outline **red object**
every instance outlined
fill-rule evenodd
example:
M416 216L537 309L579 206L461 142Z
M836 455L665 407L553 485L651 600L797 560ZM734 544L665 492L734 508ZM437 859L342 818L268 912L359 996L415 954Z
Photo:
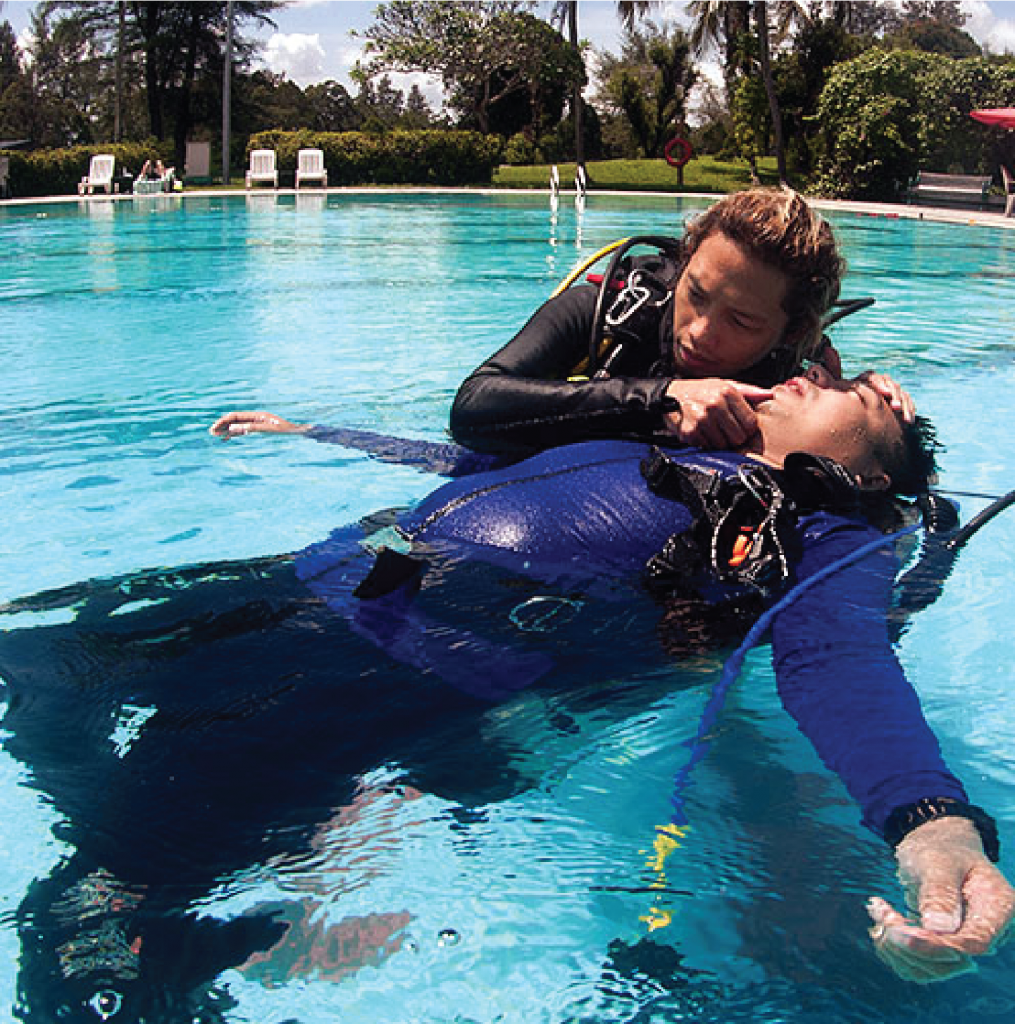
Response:
M683 167L690 159L693 152L691 144L686 140L680 137L673 137L666 145L664 149L664 157L671 166L679 168ZM675 148L680 150L679 156L674 154Z
M970 113L973 118L988 125L1006 128L1015 128L1015 108L1009 107L1007 108L991 108L972 110Z

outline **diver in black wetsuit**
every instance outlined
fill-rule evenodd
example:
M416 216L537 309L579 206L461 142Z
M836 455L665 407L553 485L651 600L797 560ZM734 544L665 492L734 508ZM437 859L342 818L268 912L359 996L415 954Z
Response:
M575 285L545 303L511 341L474 371L460 386L449 417L455 441L477 451L500 453L516 458L556 445L600 438L628 438L722 450L741 446L756 429L755 405L770 395L770 387L799 373L804 362L818 360L836 377L842 376L839 356L823 335L823 320L837 298L844 266L829 225L797 194L787 189L753 189L725 197L689 224L683 239L645 238L660 250L655 256L624 259L601 286ZM221 436L306 430L268 412L243 410L221 416L211 431ZM866 379L910 422L914 414L911 398L889 377L872 373Z
M468 749L468 770L456 773L444 757L493 704L530 685L567 688L664 662L667 650L691 648L716 625L723 642L792 580L805 580L878 535L853 506L860 494L914 485L897 418L871 387L835 381L816 367L758 406L759 432L742 454L655 456L645 443L598 442L557 449L521 463L457 479L399 518L348 528L288 559L135 577L10 604L4 611L75 605L76 622L0 634L0 673L8 687L5 748L32 768L32 778L67 820L61 834L78 851L27 899L20 926L35 974L24 968L24 999L86 987L102 967L106 998L159 981L158 965L145 969L146 955L169 948L196 900L228 872L311 834L322 813L348 800L358 778L381 764L400 764L409 783L441 793L472 786L488 801L506 782L503 772L481 767L496 751ZM878 950L903 976L925 980L951 975L998 942L1015 910L1015 894L985 854L996 856L996 831L946 766L888 643L884 624L896 563L885 548L815 586L774 621L772 640L780 694L802 729L859 802L866 824L894 844L926 921L910 923L882 902L872 904ZM106 933L118 939L115 958L103 957L74 933L66 896L107 873L116 880ZM111 748L103 702L120 712L127 703L146 712L119 753ZM237 957L277 938L269 922L250 921L229 939ZM709 497L721 479L749 511L731 523L720 514L733 504ZM760 547L737 568L739 525L762 526L746 535ZM800 447L848 467L789 459ZM664 643L652 642L662 603ZM92 952L68 961L66 948ZM785 479L770 471L786 462Z
M457 442L482 451L517 452L599 437L653 437L717 450L741 445L757 427L753 408L772 385L798 374L804 361L819 360L836 376L842 375L838 355L822 336L822 321L837 297L844 266L829 225L797 194L787 189L754 189L727 196L689 224L682 240L657 257L620 268L625 288L606 296L605 323L596 323L599 288L575 286L547 302L509 343L480 366L461 384L451 412L451 432ZM910 398L888 377L873 374L870 382L911 420ZM591 338L602 327L609 341Z

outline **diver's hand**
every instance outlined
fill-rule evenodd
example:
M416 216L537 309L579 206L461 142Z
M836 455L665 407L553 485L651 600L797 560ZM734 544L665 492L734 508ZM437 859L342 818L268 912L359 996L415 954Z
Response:
M666 395L677 400L680 405L680 409L665 415L666 431L676 436L685 444L716 450L736 449L757 432L757 421L753 405L772 396L772 390L718 378L704 378L692 380L672 380L666 390Z
M918 982L941 980L976 968L973 957L991 953L1003 941L1015 915L1015 890L985 855L976 828L966 819L955 817L930 820L910 833L896 848L900 878L907 892L907 902L919 919L907 919L881 898L870 899L867 909L876 925L869 930L879 957L903 979Z
M296 424L266 411L248 411L244 410L227 413L219 418L209 429L210 433L217 437L228 438L254 433L304 433L311 429L309 425Z
M905 423L913 423L916 415L915 403L910 395L891 377L885 374L873 371L866 371L858 375L857 379L864 381L884 398L895 412L901 415Z

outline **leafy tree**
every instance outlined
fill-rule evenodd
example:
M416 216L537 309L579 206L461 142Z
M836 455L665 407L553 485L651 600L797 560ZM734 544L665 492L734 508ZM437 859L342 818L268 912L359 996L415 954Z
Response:
M960 28L948 22L926 18L922 18L904 23L901 28L886 39L889 44L900 49L910 49L943 54L957 58L980 56L983 50L971 36Z
M955 173L993 173L999 159L1011 159L1015 145L1009 133L986 128L968 116L971 108L1015 105L1015 64L980 57L954 60L938 54L876 48L833 68L821 96L818 114L822 151L820 189L827 194L843 197L888 200L897 198L898 191L920 168Z
M12 27L7 20L0 24L0 93L21 76L20 53L15 34Z
M45 145L75 145L93 141L108 112L104 104L108 96L101 57L92 49L89 32L76 20L50 20L45 5L40 5L32 14L32 66L33 92L40 116L33 134L33 142Z
M919 146L916 120L912 115L919 105L917 78L920 68L935 58L906 51L892 51L876 48L851 61L838 65L832 70L821 96L818 113L823 175L820 184L821 191L841 197L890 201L896 198L900 185L911 178L919 168Z
M403 115L405 104L404 94L393 86L390 76L382 75L375 84L368 76L360 76L360 90L354 101L358 116L361 130L376 132L390 131L399 125Z
M786 148L786 160L789 171L797 176L809 176L814 170L814 140L816 133L815 117L821 93L830 70L836 64L859 55L863 48L862 40L848 34L833 19L820 17L805 21L794 34L792 48L784 50L773 62L773 75L779 102ZM757 110L749 102L746 108L768 125L767 97L764 110Z
M140 132L135 124L133 136L151 135L162 140L167 134L167 122L171 124L177 163L183 163L186 139L193 124L192 102L199 78L220 79L224 61L223 48L229 4L222 2L170 2L133 0L127 4L107 0L48 0L38 5L39 16L53 26L53 30L77 33L86 42L89 59L100 63L107 78L117 60L139 69L138 77L143 81L147 113L147 130ZM281 5L277 0L236 0L232 5L234 23L272 24L269 14ZM257 46L240 32L234 32L233 51L236 62L243 67ZM106 81L107 95L113 92Z
M458 112L464 124L486 132L493 131L498 115L511 126L511 104L525 103L529 130L536 135L547 112L563 105L563 98L576 81L584 81L584 70L579 53L546 23L521 11L518 3L401 2L380 4L375 12L375 22L364 33L369 60L362 72L370 77L385 71L418 71L439 75L449 98L449 106Z
M957 0L907 0L902 4L903 18L903 24L922 21L933 21L956 28L961 29L968 19L968 15L963 9L963 4Z
M820 17L824 8L833 21L851 35L879 39L890 37L901 31L905 26L922 21L930 21L961 30L968 18L961 3L951 0L940 2L923 2L919 0L908 0L900 6L886 3L873 3L867 0L860 2L835 2L811 4L813 10L812 17Z
M405 100L404 111L401 118L400 127L410 130L427 128L436 124L438 120L418 85L413 83Z
M30 76L21 68L21 53L12 27L9 22L0 22L0 139L29 139L35 136L36 125L33 113L37 109Z
M353 130L359 126L359 118L353 99L343 85L331 79L322 83L311 85L305 91L311 118L310 127L316 131L340 132Z
M603 100L608 112L625 115L640 155L649 157L661 155L664 145L675 131L685 131L686 99L698 76L690 61L691 43L686 33L680 28L666 29L650 23L644 30L631 29L625 36L619 58L609 54L602 56L600 66L603 88Z
M235 76L233 88L233 120L237 132L242 135L248 135L258 131L277 129L292 131L312 126L313 117L312 105L302 89L283 75L261 69L249 75Z

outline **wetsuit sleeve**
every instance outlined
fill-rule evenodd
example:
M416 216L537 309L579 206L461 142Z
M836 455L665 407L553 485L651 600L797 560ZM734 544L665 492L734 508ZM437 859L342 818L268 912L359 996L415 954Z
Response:
M946 767L937 740L923 716L918 696L906 678L890 642L886 618L896 567L896 557L885 547L812 587L778 616L773 626L773 653L780 697L828 767L837 773L863 812L863 824L882 836L885 820L893 810L928 796L967 800L962 785ZM878 535L863 527L847 525L829 530L804 529L804 554L798 572L802 580Z
M474 452L459 445L402 438L358 429L314 425L305 434L311 439L365 452L379 461L412 467L441 476L452 477L464 476L499 468L509 461L501 457Z
M477 369L461 385L451 411L451 432L456 441L478 451L523 452L584 440L604 438L645 438L661 431L663 413L674 406L664 393L669 381L661 378L621 377L598 381L568 381L589 351L589 338L595 310L596 288L576 285L544 304L512 340Z

